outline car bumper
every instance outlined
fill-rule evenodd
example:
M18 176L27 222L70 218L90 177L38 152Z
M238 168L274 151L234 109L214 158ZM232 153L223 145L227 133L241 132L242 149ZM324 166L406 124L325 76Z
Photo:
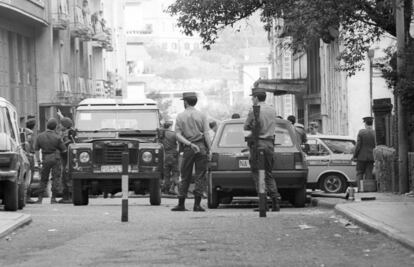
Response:
M122 178L122 173L72 173L70 175L72 179L89 180L105 180L120 179ZM150 179L148 180L154 179L158 179L162 177L162 176L161 172L150 172L146 173L131 173L127 174L129 179L131 180Z
M209 174L209 179L211 182L212 189L220 186L221 190L236 189L255 189L255 185L250 172L242 171L211 171ZM277 171L272 173L273 177L276 179L277 187L281 189L290 188L302 188L306 185L307 179L307 170L302 170L294 171L290 170L288 171Z
M9 171L0 171L0 181L16 181L17 179L17 171L15 170L11 170Z

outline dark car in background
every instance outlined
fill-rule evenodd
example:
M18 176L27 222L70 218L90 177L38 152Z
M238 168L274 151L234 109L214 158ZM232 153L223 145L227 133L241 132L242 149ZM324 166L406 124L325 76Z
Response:
M209 165L208 180L208 208L217 208L220 203L229 203L234 196L257 196L255 185L250 172L249 155L249 150L244 137L251 132L244 131L243 127L245 119L234 119L223 121L220 125L211 146L211 161ZM305 157L297 140L294 129L288 120L277 119L277 125L275 134L274 164L272 173L276 180L279 191L283 199L290 201L296 207L304 207L306 199L306 187L308 170Z
M3 98L0 97L0 197L6 211L15 211L24 207L26 203L26 196L27 188L30 183L31 176L30 165L24 149L24 140L20 140L21 137L18 126L18 117L15 107L9 102Z

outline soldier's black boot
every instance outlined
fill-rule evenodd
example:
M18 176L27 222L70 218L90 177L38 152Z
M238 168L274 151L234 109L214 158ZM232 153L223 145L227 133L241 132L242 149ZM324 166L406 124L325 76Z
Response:
M171 211L186 211L185 206L185 198L181 197L177 199L179 200L179 201L178 205L171 209Z
M51 199L50 203L53 204L54 204L58 203L56 199L56 197L54 193L52 193Z
M201 196L195 196L195 200L194 204L193 211L198 212L204 212L205 210L205 209L201 207L200 202L201 204Z
M272 211L280 211L280 202L278 198L277 197L273 197L272 200Z

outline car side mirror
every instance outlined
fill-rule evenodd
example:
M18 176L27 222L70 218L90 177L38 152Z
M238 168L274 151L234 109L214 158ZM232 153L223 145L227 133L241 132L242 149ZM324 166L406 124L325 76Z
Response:
M309 144L302 144L301 147L303 151L303 152L308 153L310 149L310 148Z
M21 133L20 131L20 141L21 143L25 143L26 141L26 133L22 131Z

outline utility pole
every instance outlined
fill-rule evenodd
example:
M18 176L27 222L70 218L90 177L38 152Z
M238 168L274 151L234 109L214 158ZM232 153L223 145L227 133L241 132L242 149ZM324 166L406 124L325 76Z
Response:
M401 100L401 94L397 92L396 96L397 100L397 106L398 140L398 164L399 186L399 192L400 194L408 192L408 140L406 124L406 112ZM405 58L404 54L405 50L405 45L404 4L404 0L395 0L395 14L396 24L397 46L397 76L399 80L404 72Z

